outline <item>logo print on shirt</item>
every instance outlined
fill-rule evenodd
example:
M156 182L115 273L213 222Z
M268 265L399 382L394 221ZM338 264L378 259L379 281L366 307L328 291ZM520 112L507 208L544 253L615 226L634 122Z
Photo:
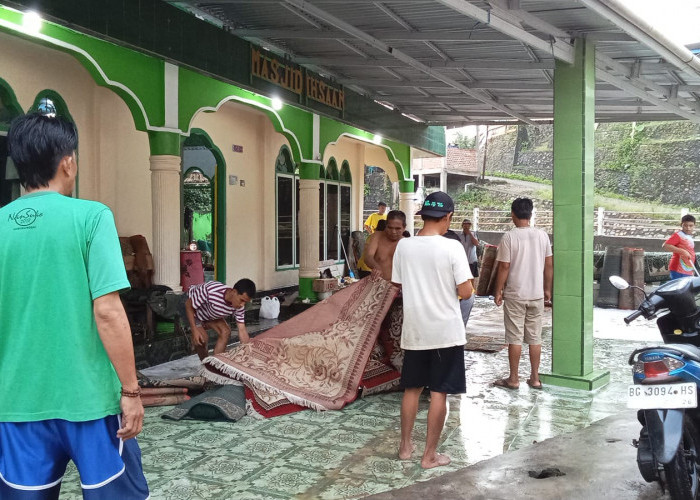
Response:
M43 216L43 214L32 208L24 208L13 214L10 212L8 220L14 221L18 226L24 227L31 226L36 220L38 218Z

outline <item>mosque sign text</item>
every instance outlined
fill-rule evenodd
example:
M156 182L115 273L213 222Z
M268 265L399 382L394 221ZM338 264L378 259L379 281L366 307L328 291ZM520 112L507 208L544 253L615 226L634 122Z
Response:
M251 50L251 76L267 81L303 97L320 103L343 112L345 103L345 93L341 86L334 85L322 78L288 61L278 58L253 46Z

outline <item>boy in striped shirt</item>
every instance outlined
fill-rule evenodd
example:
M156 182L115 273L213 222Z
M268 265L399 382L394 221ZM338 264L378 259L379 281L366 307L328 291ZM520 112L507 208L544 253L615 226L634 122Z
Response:
M245 326L245 303L249 302L256 293L256 287L253 281L249 279L240 279L232 288L220 282L212 281L192 286L183 297L180 310L180 316L184 325L189 324L192 339L195 350L201 360L208 356L208 336L207 329L213 329L217 334L218 338L214 348L214 354L219 354L225 351L231 333L231 329L226 319L230 315L234 315L238 330L240 342L245 343L249 342L250 338Z

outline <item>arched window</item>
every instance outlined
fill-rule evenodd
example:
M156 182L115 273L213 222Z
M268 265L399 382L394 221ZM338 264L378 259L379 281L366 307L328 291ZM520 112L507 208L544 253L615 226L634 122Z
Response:
M222 153L203 129L194 128L182 144L182 220L181 235L183 244L190 244L194 241L201 253L205 281L216 280L222 281L226 280L226 209L226 164Z
M20 196L21 192L18 173L12 161L8 156L7 139L7 134L10 124L15 117L22 115L22 111L11 88L4 80L0 79L0 207L4 206Z
M32 112L37 111L44 115L52 117L59 116L69 121L75 123L69 112L66 104L62 97L56 92L50 89L46 89L38 93L29 111Z
M293 268L298 266L299 244L298 226L299 184L298 171L294 163L291 152L287 146L282 146L275 161L276 184L276 233L277 249L276 264L277 268Z
M350 168L347 161L343 161L341 169L339 170L335 159L331 157L325 169L322 169L322 178L320 194L320 246L319 259L341 261L345 259L340 242L341 236L346 249L348 245L350 232L351 194L351 181Z

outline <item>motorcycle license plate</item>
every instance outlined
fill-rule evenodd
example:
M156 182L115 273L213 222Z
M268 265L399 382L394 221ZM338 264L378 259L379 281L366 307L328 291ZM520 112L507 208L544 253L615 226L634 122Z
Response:
M675 384L643 385L630 385L628 388L628 394L627 407L637 409L664 409L697 408L697 388L695 383L677 383Z

